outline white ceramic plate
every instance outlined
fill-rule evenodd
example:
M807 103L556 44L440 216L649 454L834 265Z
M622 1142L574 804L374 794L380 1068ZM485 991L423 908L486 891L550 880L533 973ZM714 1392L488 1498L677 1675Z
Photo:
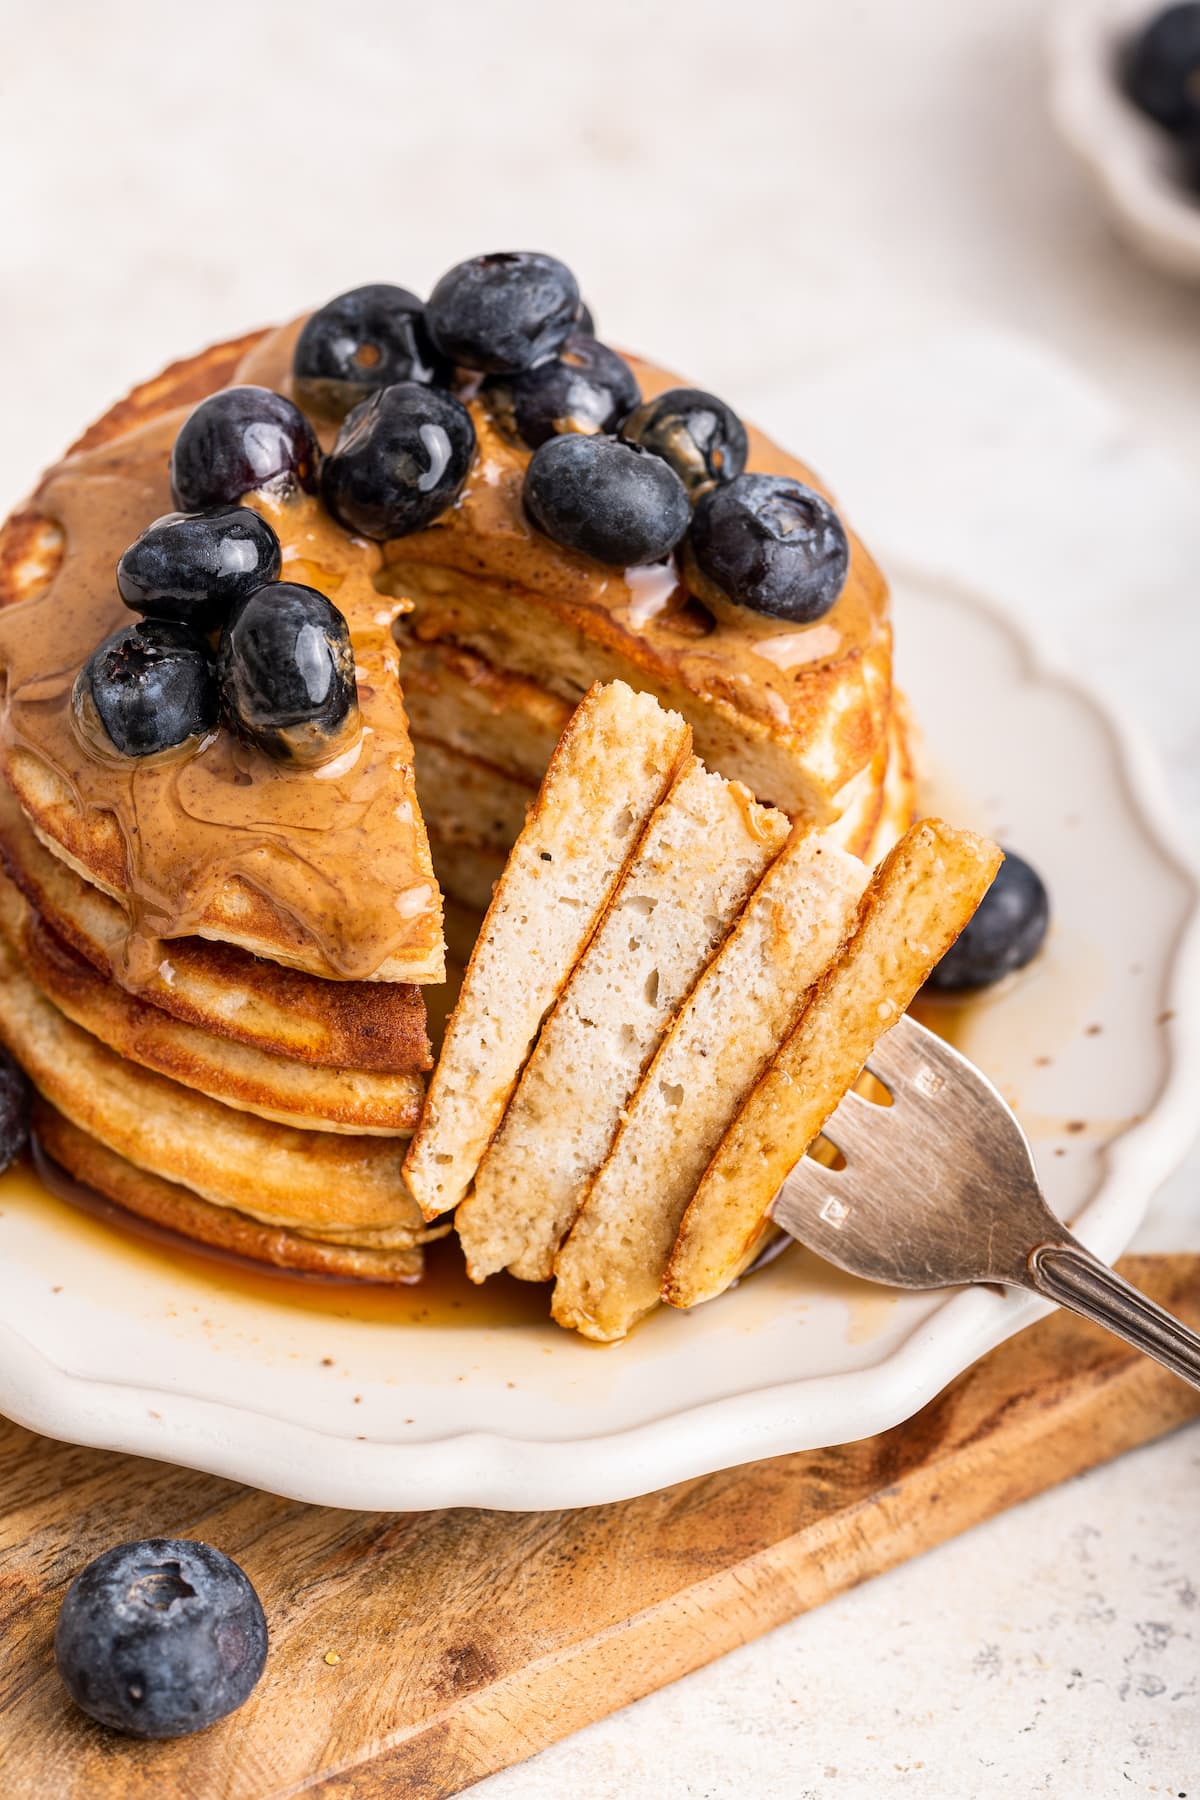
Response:
M1171 137L1139 112L1119 89L1114 73L1119 47L1126 37L1153 16L1163 0L1067 0L1054 14L1050 27L1051 111L1058 131L1096 185L1122 235L1144 257L1170 274L1200 280L1200 196L1190 193L1180 177L1176 147Z
M1038 1302L983 1291L923 1297L868 1287L792 1250L732 1293L688 1316L663 1310L620 1347L593 1348L539 1320L499 1324L440 1313L419 1324L420 1294L358 1296L342 1288L300 1289L164 1256L6 1178L0 1181L0 1410L48 1435L177 1461L308 1501L358 1508L411 1509L463 1504L522 1509L586 1505L633 1495L726 1465L876 1433L912 1413L973 1359L1037 1314ZM1008 625L970 598L912 573L897 584L901 676L925 729L931 767L955 770L954 788L932 796L958 822L981 825L1028 854L1048 877L1057 918L1045 957L1009 989L966 1012L956 1038L1016 1103L1037 1150L1051 1200L1099 1252L1113 1257L1132 1236L1153 1190L1188 1146L1198 1079L1196 885L1164 822L1154 771L1143 754L1086 693L1042 668Z

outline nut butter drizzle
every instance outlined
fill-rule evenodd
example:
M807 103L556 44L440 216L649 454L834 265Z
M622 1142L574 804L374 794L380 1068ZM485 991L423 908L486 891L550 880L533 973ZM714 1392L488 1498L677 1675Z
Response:
M517 585L564 609L588 608L595 625L618 653L630 651L642 666L649 651L666 681L679 681L706 699L725 699L776 729L806 726L813 700L803 678L877 647L887 634L888 593L883 577L862 544L851 534L851 561L846 587L830 612L819 623L803 628L731 606L699 636L686 592L671 579L669 564L617 573L546 540L526 521L520 492L530 453L504 437L479 393L464 390L476 430L478 452L459 501L427 529L383 546L384 565L399 564L396 586L403 592L403 563L434 563ZM303 318L272 332L250 349L238 368L237 379L291 394L291 362ZM749 425L749 469L791 476L820 489L814 474ZM647 399L679 384L679 378L630 355L628 360ZM314 421L325 450L337 432Z
M132 620L115 587L115 565L123 550L151 520L172 509L167 472L170 447L185 411L162 417L102 448L69 458L46 476L33 504L63 530L65 554L47 590L0 615L0 662L5 688L0 753L28 752L78 808L86 834L105 812L115 820L124 849L130 931L123 977L134 987L147 980L162 960L162 941L211 928L211 905L233 877L269 903L292 942L267 952L292 961L342 979L368 979L391 957L435 965L440 943L440 904L414 790L411 746L397 678L398 654L391 627L406 603L385 598L374 586L380 552L336 527L314 498L297 492L246 496L280 536L284 579L307 583L328 595L347 618L354 647L363 730L357 743L317 771L285 767L221 730L192 752L140 759L99 757L85 742L72 717L71 690L80 665L107 634Z

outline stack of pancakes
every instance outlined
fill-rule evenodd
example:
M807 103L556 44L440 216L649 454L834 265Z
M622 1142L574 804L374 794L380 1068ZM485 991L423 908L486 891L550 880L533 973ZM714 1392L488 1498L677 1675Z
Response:
M892 686L887 587L854 537L846 590L820 623L797 629L735 607L714 613L687 594L673 565L614 572L554 544L529 526L520 498L527 453L501 433L481 391L468 397L479 448L460 500L426 529L378 547L349 536L307 495L246 494L281 538L284 576L327 592L349 620L365 728L357 763L301 772L268 768L228 736L182 769L147 757L134 771L88 754L70 733L69 695L77 670L103 636L130 620L115 587L114 566L126 544L170 506L166 458L188 407L227 384L255 382L287 394L298 323L204 352L142 386L92 428L0 532L0 666L5 680L0 792L0 1036L34 1080L40 1141L69 1172L128 1209L216 1245L291 1268L379 1280L417 1279L424 1241L450 1228L423 1218L400 1173L432 1060L425 1015L447 1010L442 894L452 965L462 965L565 725L593 683L620 679L678 713L704 763L792 821L823 828L832 844L874 865L910 823L913 786L902 705ZM811 473L751 428L749 467L815 483ZM630 358L645 398L667 389L674 378ZM314 421L324 449L337 429Z

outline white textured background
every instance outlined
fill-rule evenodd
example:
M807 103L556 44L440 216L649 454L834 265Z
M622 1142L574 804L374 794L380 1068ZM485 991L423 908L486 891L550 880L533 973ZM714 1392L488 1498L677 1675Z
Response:
M1140 268L1115 242L1044 120L1041 0L815 0L485 4L216 0L186 8L152 0L0 0L0 505L18 497L41 464L118 393L171 358L375 278L426 287L448 263L476 250L535 245L574 264L606 336L653 354L751 408L839 363L936 341L980 322L1043 339L1116 398L1137 437L1162 445L1200 482L1200 296ZM884 1800L911 1793L946 1800L1049 1794L1061 1800L1200 1795L1200 1436L1194 1430L1069 1486L837 1602L475 1790L482 1800L628 1800L755 1795L757 1800ZM1128 703L1153 725L1192 828L1200 828L1200 753L1189 673L1200 667L1200 580L1181 540L1143 544L1159 652L1140 603L1129 605ZM842 418L833 481L854 507L856 454L877 483L881 457L935 467L940 422L975 420L981 469L995 424L968 404L874 408L860 381L858 427ZM1025 481L1015 454L1011 492L1014 542L1052 543L1056 497ZM1114 505L1096 522L1120 568L1136 569L1141 519ZM1110 677L1125 615L1110 587L1099 632ZM1171 1187L1177 1213L1200 1179L1197 1159ZM1004 421L1036 446L1051 423L1037 418ZM931 550L951 531L932 504L926 526ZM1074 607L1081 665L1089 667L1087 617ZM1080 488L1069 520L1082 541L1089 525ZM948 465L969 447L946 438Z

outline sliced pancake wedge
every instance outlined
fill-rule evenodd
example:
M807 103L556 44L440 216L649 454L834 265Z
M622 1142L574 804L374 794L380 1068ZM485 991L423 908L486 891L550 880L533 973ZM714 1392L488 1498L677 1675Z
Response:
M611 1148L588 1189L574 1226L556 1258L552 1312L558 1323L599 1341L615 1341L659 1302L661 1283L682 1216L722 1136L801 1008L807 991L828 967L852 929L870 870L835 846L826 835L797 830L760 882L732 930L677 1015L624 1113Z
M72 1023L44 998L0 939L0 1038L41 1094L84 1131L141 1168L186 1187L216 1205L228 1205L264 1223L337 1236L386 1233L389 1247L408 1247L428 1235L401 1175L403 1140L294 1129L238 1111L127 1061Z
M690 750L690 733L681 719L620 682L590 689L570 721L488 908L404 1169L411 1188L427 1217L436 1217L462 1201L506 1105L545 1016L567 981L652 814Z
M426 1032L423 990L411 984L327 981L253 956L238 948L194 937L177 939L150 978L139 986L139 997L188 1024L227 1040L303 1063L344 1069L403 1073L428 1070L433 1060ZM128 922L121 905L79 876L41 844L7 787L0 780L0 859L10 878L53 932L107 978L117 978Z
M425 1086L419 1075L336 1070L299 1063L211 1035L131 996L102 976L40 921L10 882L0 876L0 929L25 971L41 991L69 1019L123 1057L236 1108L298 1128L384 1136L410 1135L418 1116Z
M598 927L545 1024L503 1120L478 1169L473 1192L459 1208L455 1221L471 1277L478 1281L503 1268L526 1280L549 1280L556 1254L590 1180L607 1151L626 1105L673 1014L706 966L765 869L784 843L790 827L784 814L758 806L743 787L710 773L693 757L651 819Z
M227 1207L210 1204L185 1188L137 1167L76 1127L40 1096L34 1102L33 1129L44 1152L74 1179L130 1215L179 1237L181 1249L195 1243L296 1274L377 1283L410 1283L420 1280L425 1262L422 1246L384 1248L320 1241L284 1227L265 1225Z
M877 871L866 892L855 932L812 994L801 1016L720 1142L685 1213L662 1287L663 1299L685 1308L715 1297L739 1273L765 1224L775 1194L859 1075L879 1037L905 1011L929 973L969 921L1000 865L1002 854L989 840L932 819L913 826Z

